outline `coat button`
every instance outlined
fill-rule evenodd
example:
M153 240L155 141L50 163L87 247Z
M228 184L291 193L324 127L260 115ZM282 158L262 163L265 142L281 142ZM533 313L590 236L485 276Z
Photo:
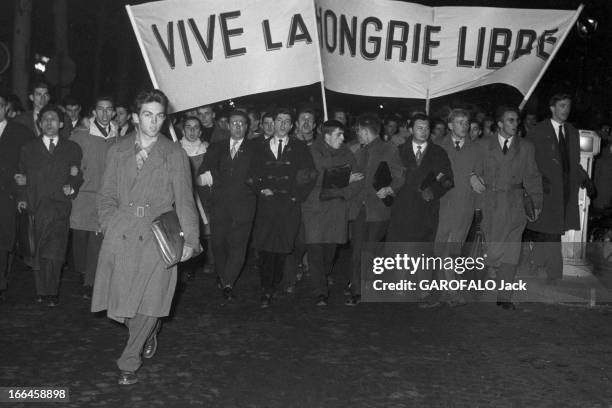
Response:
M139 236L139 240L142 241L143 240L142 236Z
M126 239L126 235L122 235L122 239L126 240L124 239Z

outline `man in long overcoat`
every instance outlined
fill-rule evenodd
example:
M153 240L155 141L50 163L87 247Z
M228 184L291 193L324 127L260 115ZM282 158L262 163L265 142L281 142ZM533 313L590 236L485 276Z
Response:
M22 146L32 139L32 134L27 128L7 118L8 104L8 94L0 92L0 300L2 300L8 284L9 255L14 249L16 225L16 202L17 188L15 176L19 171L19 159Z
M233 111L229 117L229 123L231 136L229 140L217 141L211 144L200 167L199 174L208 174L212 183L212 198L211 231L212 245L215 261L215 269L223 288L223 297L231 301L234 297L233 287L240 273L245 260L249 239L253 225L256 202L256 195L247 183L250 173L256 147L260 142L256 140L249 140L245 137L249 124L247 115L241 111Z
M36 301L40 303L46 298L48 306L56 306L58 302L58 295L62 265L65 259L69 229L69 218L73 200L83 180L80 170L82 155L80 147L75 143L59 136L63 114L59 108L53 105L46 105L39 112L41 136L23 146L20 158L20 175L25 176L25 185L20 190L18 210L30 210L34 214L36 251L33 267L37 294Z
M99 193L98 212L104 238L99 258L92 301L92 312L107 310L107 317L125 323L129 330L129 340L117 363L120 370L119 384L125 385L137 383L136 370L141 366L141 351L146 358L153 357L157 344L158 319L169 314L177 278L176 266L167 268L160 255L151 228L152 221L161 214L172 211L174 205L184 236L185 244L181 260L185 261L193 255L195 248L199 248L198 237L198 221L192 191L191 174L187 156L179 144L173 143L159 133L166 116L168 101L165 95L159 90L142 91L135 100L136 112L133 117L138 126L134 135L123 138L109 149L102 187Z
M347 278L350 282L350 289L351 295L345 300L345 305L354 306L360 303L361 293L361 254L367 242L381 242L387 232L391 210L383 201L395 195L404 182L404 170L397 147L393 144L384 142L379 136L381 127L380 120L375 115L365 114L358 119L358 143L353 145L351 149L355 154L358 172L365 176L357 184L357 192L351 199L349 205L349 215L351 235L351 264ZM391 177L390 185L374 189L376 172L385 161Z
M443 148L429 140L429 118L422 114L415 114L412 118L411 123L413 137L400 147L400 155L402 162L406 169L404 183L397 193L397 197L391 209L390 225L387 236L387 242L433 243L438 225L439 200L447 191L453 187L453 174L447 153Z
M253 246L260 251L261 264L261 281L263 293L261 299L261 305L264 309L269 306L274 292L282 277L286 256L293 251L301 220L301 204L306 198L313 186L316 174L310 151L304 142L288 136L293 124L293 113L288 109L281 108L275 112L275 135L257 145L252 173L253 186L258 195L253 237Z
M579 135L577 129L567 122L571 109L571 97L567 94L554 94L548 102L552 117L537 124L527 135L527 139L531 141L535 148L535 157L538 168L542 175L544 198L541 217L537 221L528 223L526 236L535 243L531 259L535 266L545 267L548 281L553 282L563 278L563 264L561 248L561 235L567 230L580 228L578 200L578 190L584 175L580 163Z
M536 219L542 208L542 180L535 161L534 147L530 141L518 137L519 117L518 109L502 105L497 111L498 136L482 140L482 149L484 156L471 180L474 190L482 195L480 204L483 216L482 226L487 244L487 256L485 260L486 265L494 269L498 282L498 305L506 309L514 309L511 301L512 290L500 290L499 282L513 283L520 255L522 235L528 220L523 197L524 193L528 194L533 203Z
M322 306L327 305L329 294L327 276L331 271L337 245L345 243L348 237L348 203L357 191L358 186L356 182L363 179L363 175L356 170L356 162L353 154L344 143L344 127L338 120L330 120L323 123L322 131L323 137L316 139L310 147L315 167L319 174L315 186L302 206L303 222L305 233L305 241L308 252L310 273L313 280L314 295L317 299L317 305ZM343 187L323 188L323 180L326 170L350 165L351 174L348 185Z
M439 218L434 247L434 255L439 257L458 256L469 231L475 210L476 194L471 187L470 178L476 168L482 155L479 144L472 142L469 136L469 112L463 109L454 109L449 113L448 123L449 133L438 143L446 152L450 161L455 186L440 198ZM464 301L456 292L447 291L446 296L438 297L441 293L433 293L430 302L421 303L421 307L439 306L441 300L452 306ZM442 269L435 271L439 279L451 280L457 277L452 269Z
M72 252L75 270L83 276L84 290L83 296L87 299L91 298L98 258L103 238L100 227L97 210L97 196L102 183L102 178L106 162L108 148L117 142L118 134L117 127L111 120L115 114L113 99L108 96L98 96L94 102L93 119L90 123L89 128L79 126L74 129L70 139L80 146L83 154L82 165L83 183L73 203L70 219L70 226L72 230Z

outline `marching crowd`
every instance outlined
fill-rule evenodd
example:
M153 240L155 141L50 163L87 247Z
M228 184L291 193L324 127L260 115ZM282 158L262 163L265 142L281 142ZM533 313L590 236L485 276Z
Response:
M253 263L261 275L261 308L269 308L278 290L292 291L301 270L308 266L313 288L313 303L327 306L329 275L340 252L348 252L350 260L343 277L347 307L361 303L361 255L366 242L430 242L433 256L458 256L473 224L478 223L487 241L487 273L507 282L513 282L524 238L532 242L531 265L544 269L550 285L562 278L561 234L570 229L579 229L578 188L593 186L580 164L579 131L567 121L571 110L571 95L553 94L548 102L550 117L538 123L534 114L523 115L513 106L500 106L493 116L464 109L452 109L444 118L432 118L417 110L406 117L365 113L354 117L342 108L330 109L327 121L311 106L261 108L237 107L228 113L207 105L169 117L167 97L159 90L142 91L131 105L104 95L97 97L85 116L80 102L69 96L59 105L51 104L48 85L35 82L29 96L34 109L20 113L14 96L0 92L0 292L7 290L9 267L13 261L18 221L28 213L32 219L33 251L19 251L24 261L35 272L36 302L57 306L62 269L67 263L83 276L84 296L92 301L92 312L107 310L107 316L127 325L131 336L118 362L121 384L134 384L141 357L150 358L155 352L160 317L168 316L177 283L177 267L165 268L151 232L151 221L167 211L176 210L185 241L180 267L187 279L204 266L215 271L222 296L229 302L236 296L235 286L245 265ZM424 308L466 303L458 292L431 293L419 305ZM498 307L514 310L510 291L498 291ZM454 279L452 270L435 271L438 279ZM602 180L610 175L600 171Z

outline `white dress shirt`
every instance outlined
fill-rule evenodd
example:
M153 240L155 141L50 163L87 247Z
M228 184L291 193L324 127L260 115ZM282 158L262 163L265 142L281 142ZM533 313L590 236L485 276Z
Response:
M421 154L424 154L426 147L427 149L428 142L425 142L421 144L419 144L414 141L412 142L413 152L415 156L416 157L418 149L417 145L421 147L420 152L421 150Z
M44 134L42 140L48 150L52 139L55 146L56 148L57 146L59 137L57 136L56 136L52 138Z
M550 119L554 129L557 139L558 142L559 140L559 129L563 124L560 123L551 118L552 119ZM566 137L568 136L566 135L565 135Z
M6 119L0 122L0 137L2 137L2 135L7 125L7 121Z
M278 144L280 140L282 144L282 150L283 152L286 148L288 143L288 137L287 137L280 139L276 137L272 137L270 140L269 144L270 148L276 159L278 159L277 155L278 149Z
M499 134L498 135L498 141L500 145L501 148L503 149L504 144L506 140L506 139ZM510 149L510 145L511 147L513 141L513 137L511 137L507 139L508 141L507 148Z

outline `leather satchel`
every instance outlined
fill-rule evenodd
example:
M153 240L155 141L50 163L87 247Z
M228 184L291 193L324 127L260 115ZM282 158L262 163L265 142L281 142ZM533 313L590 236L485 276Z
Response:
M159 252L167 268L170 268L178 263L182 256L184 244L184 234L181 228L178 216L175 210L171 210L162 214L153 220L151 227Z
M322 182L322 189L339 188L343 188L349 185L350 176L351 172L351 164L346 164L344 165L327 168L324 170Z
M36 255L35 222L34 215L30 210L26 210L19 214L18 219L17 253L26 258L32 258Z
M392 177L390 169L386 161L381 161L374 175L373 187L377 191L384 187L390 186L392 182ZM382 199L385 206L389 207L393 204L394 196L389 195Z

